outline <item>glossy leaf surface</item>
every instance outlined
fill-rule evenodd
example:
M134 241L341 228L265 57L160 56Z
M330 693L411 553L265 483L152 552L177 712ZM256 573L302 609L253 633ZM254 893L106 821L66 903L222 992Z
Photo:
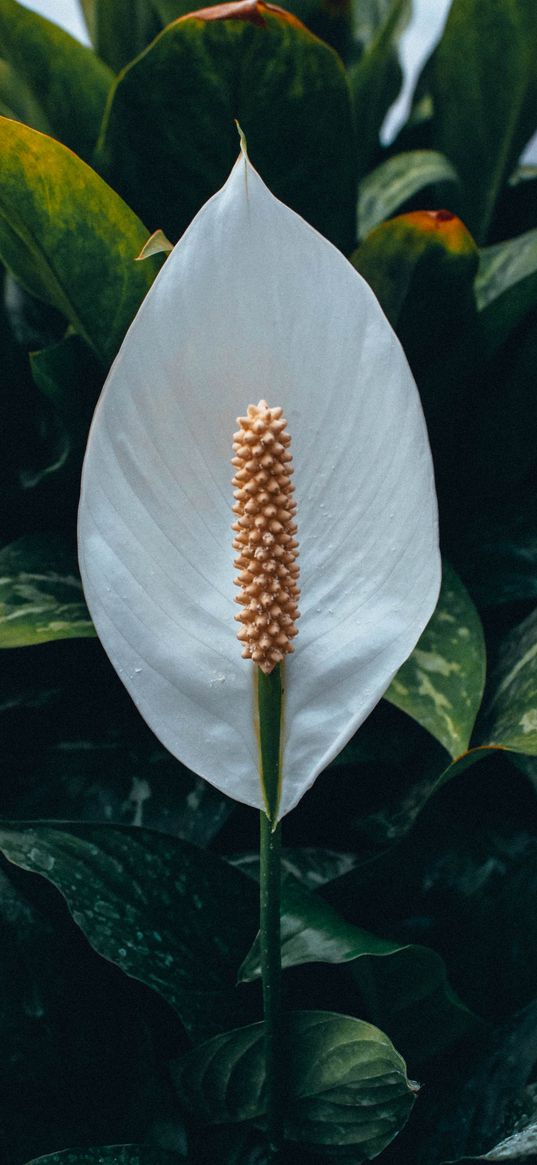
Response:
M348 74L356 121L358 171L360 176L366 173L372 160L379 148L379 134L386 114L398 95L403 80L397 50L399 38L411 14L411 0L391 0L388 4L377 6L382 14L358 62L350 67Z
M0 119L0 146L3 162L0 177L0 253L6 265L29 291L56 307L95 351L106 366L113 358L132 318L151 284L158 265L157 258L137 265L134 260L147 238L147 230L114 191L74 154L60 143L25 126L6 119Z
M157 4L150 0L111 0L81 0L81 5L92 42L99 57L108 64L113 71L117 73L145 48L159 31L161 23L157 18L156 10Z
M83 476L79 537L85 593L102 642L139 708L161 741L187 766L236 799L262 808L253 708L255 672L237 647L234 611L229 462L235 418L262 393L282 406L292 435L300 545L302 611L296 650L286 663L281 815L288 812L365 718L416 641L436 601L439 569L435 501L430 455L419 402L404 357L373 295L340 254L272 196L248 161L240 158L223 190L207 204L173 252L142 309L108 381L93 424Z
M0 550L0 648L8 648L32 646L57 639L95 637L95 632L83 596L75 555L67 551L60 538L46 535L25 536Z
M284 969L311 963L351 964L357 985L374 1016L374 1020L406 1054L418 1058L426 1058L449 1046L475 1027L477 1020L464 1005L450 986L443 960L436 952L425 947L393 941L368 932L343 918L324 900L287 875L282 885L282 965ZM259 939L258 935L239 972L239 981L255 980L261 976Z
M489 743L497 744L531 756L537 755L537 610L508 634L502 645L497 665L491 679L490 698L482 731Z
M0 0L0 43L2 56L26 84L42 115L34 127L40 130L46 129L86 160L90 160L97 138L99 127L113 75L92 51L56 25L14 0Z
M149 1145L113 1145L91 1148L69 1149L34 1159L26 1165L178 1165L184 1158L175 1153L171 1153Z
M485 1161L496 1162L510 1162L514 1165L529 1165L536 1160L537 1152L537 1120L533 1120L500 1142L493 1148L479 1156L464 1157L449 1163L449 1165L469 1165L473 1162Z
M230 13L225 7L208 9L219 13L218 19L189 16L169 25L148 49L118 79L104 123L99 155L104 174L152 230L161 227L174 243L203 204L224 182L236 158L237 142L234 119L238 119L248 141L250 153L274 194L294 208L347 254L354 242L355 190L353 144L350 103L344 71L336 55L290 15L251 0ZM159 116L162 108L167 110L166 119Z
M291 1012L288 1017L288 1041L289 1090L293 1099L286 1127L287 1138L317 1145L352 1145L354 1161L359 1165L377 1155L394 1137L406 1121L413 1103L413 1087L407 1080L404 1062L385 1035L376 1028L355 1019L326 1012ZM198 1117L210 1123L258 1120L264 1113L263 1024L256 1024L224 1034L202 1045L184 1057L178 1066L176 1081L180 1095Z
M509 240L481 250L479 268L475 286L477 304L485 334L488 355L492 355L502 344L510 333L528 313L534 310L537 304L537 230L532 230Z
M360 183L358 206L358 230L360 238L364 238L370 231L392 215L411 198L426 187L439 183L449 183L451 188L456 187L458 180L455 169L445 156L434 150L414 150L395 155L368 173Z
M465 588L451 567L444 562L442 586L436 610L413 653L400 670L384 697L418 721L456 758L467 749L484 690L486 662L484 635L478 613Z
M533 47L537 39L537 6L530 0L473 0L453 0L445 31L428 72L434 110L433 144L453 162L461 178L463 194L459 212L469 228L481 242L485 239L499 193L535 128L535 109L537 98L537 65Z
M454 298L465 291L467 296L478 267L478 252L475 243L461 220L450 212L441 211L417 211L399 216L375 228L360 245L352 256L352 263L374 290L392 325L398 327L398 332L410 330L411 314L422 318L413 322L416 335L419 326L423 327L426 311L430 327L436 322L435 315L441 305L444 324L446 320L446 290ZM443 303L437 305L442 283L444 292ZM422 344L428 343L428 338L422 336Z
M186 1028L198 1034L211 1034L244 1016L244 1001L234 987L236 967L256 931L258 895L252 881L207 852L182 841L137 828L90 825L47 826L33 823L28 826L5 823L0 830L0 849L10 861L51 881L63 893L74 919L97 952L162 995L177 1010Z

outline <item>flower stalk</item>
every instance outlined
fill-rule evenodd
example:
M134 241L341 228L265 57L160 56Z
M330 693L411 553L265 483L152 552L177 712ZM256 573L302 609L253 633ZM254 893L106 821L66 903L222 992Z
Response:
M282 677L282 665L278 665L268 674L257 668L257 701L259 721L260 770L267 811L260 812L260 940L264 1025L267 1137L271 1153L277 1153L283 1134L284 1061L282 1046L281 971L280 899L281 895L281 824L277 819L281 779Z
M273 826L266 813L260 812L260 939L264 1026L266 1107L266 1129L270 1154L276 1154L281 1146L284 1121L283 1099L285 1094L284 1078L283 1032L281 998L281 948L280 925L281 849L281 822Z

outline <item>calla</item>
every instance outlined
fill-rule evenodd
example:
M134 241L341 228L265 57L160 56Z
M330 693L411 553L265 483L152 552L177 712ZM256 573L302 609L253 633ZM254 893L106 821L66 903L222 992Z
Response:
M428 440L417 391L400 346L369 287L331 244L271 194L245 156L240 157L223 189L203 207L165 263L131 327L111 371L95 415L85 463L80 511L80 561L86 596L101 641L142 714L162 743L192 770L235 799L262 809L252 661L242 658L237 632L232 541L231 443L237 417L261 398L284 410L292 440L300 561L301 615L294 651L285 664L280 817L290 810L368 715L413 647L435 607L440 574L435 493Z

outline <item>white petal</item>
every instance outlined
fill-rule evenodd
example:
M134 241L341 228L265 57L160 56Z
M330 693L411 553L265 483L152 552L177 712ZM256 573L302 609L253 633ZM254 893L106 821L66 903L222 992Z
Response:
M190 768L236 799L261 808L251 662L242 659L236 633L231 536L231 441L237 415L262 397L284 409L292 437L300 546L302 610L295 652L287 661L282 813L288 812L369 713L414 645L434 608L440 579L436 507L430 454L418 395L401 348L368 286L331 244L271 195L251 165L240 157L223 189L204 206L168 259L130 329L103 391L89 439L80 511L81 568L88 603L105 648L141 712L161 741Z

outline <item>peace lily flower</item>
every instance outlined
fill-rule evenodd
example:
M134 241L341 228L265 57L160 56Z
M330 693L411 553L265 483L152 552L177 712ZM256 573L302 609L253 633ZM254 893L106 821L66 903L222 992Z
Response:
M169 256L130 329L110 373L93 421L84 470L80 514L80 563L86 596L99 636L142 715L165 746L188 767L233 798L259 808L265 807L260 783L255 662L242 656L235 605L231 466L233 432L250 405L283 412L292 441L301 599L298 633L284 662L280 817L289 812L368 715L415 644L435 606L440 580L436 505L430 451L418 395L403 352L371 290L338 251L292 211L273 197L243 152L224 187L202 209Z

